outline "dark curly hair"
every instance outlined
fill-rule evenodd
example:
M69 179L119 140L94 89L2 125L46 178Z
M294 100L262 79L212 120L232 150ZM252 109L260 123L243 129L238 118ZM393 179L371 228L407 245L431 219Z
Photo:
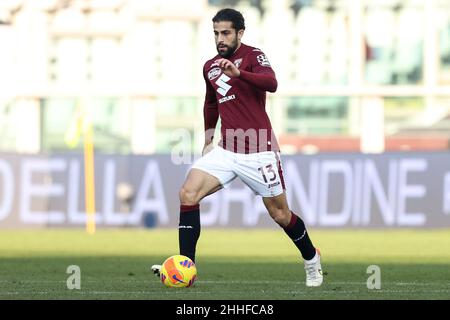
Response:
M239 11L229 8L224 8L226 9L222 9L216 13L212 20L214 22L228 21L232 22L232 27L237 31L241 30L245 30L245 21L243 16Z

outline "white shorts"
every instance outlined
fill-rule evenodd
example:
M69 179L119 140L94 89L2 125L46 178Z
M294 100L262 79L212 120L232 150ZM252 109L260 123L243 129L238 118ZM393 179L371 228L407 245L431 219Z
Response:
M247 154L236 153L226 150L219 146L215 146L209 153L198 159L191 167L197 169L204 171L218 179L224 188L228 188L233 180L238 177L248 186L252 189L254 193L263 197L272 197L277 196L283 193L285 189L282 169L279 152L271 151Z

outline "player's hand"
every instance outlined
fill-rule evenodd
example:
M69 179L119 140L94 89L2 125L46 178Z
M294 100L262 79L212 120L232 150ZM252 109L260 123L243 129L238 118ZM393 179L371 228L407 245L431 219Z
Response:
M202 151L202 156L203 156L210 152L214 147L212 140L211 142L207 143L205 143L205 144Z
M217 62L223 73L230 77L239 77L240 75L240 70L230 61L226 59L222 58L222 59L217 60Z

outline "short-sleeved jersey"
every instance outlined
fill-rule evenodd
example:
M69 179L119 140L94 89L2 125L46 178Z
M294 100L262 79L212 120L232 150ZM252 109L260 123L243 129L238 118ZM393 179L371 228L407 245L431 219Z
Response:
M265 54L256 48L242 44L228 60L235 64L241 71L241 76L232 78L223 73L216 62L221 57L217 55L204 64L203 75L206 83L205 112L205 127L209 127L206 123L206 115L210 112L218 112L221 120L221 140L218 145L229 151L241 153L249 153L269 151L279 151L278 144L265 108L266 100L266 91L275 91L277 86L275 74Z

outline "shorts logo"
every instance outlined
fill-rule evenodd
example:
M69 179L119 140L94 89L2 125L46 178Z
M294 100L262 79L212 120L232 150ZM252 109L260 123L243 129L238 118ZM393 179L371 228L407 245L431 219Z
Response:
M242 62L242 58L238 59L237 58L234 62L235 66L238 68L239 68Z
M216 78L220 75L221 71L221 69L219 68L215 68L213 69L208 72L208 76L209 80L212 80Z
M269 67L271 66L265 54L260 54L262 55L258 55L257 58L258 63L262 66Z
M270 184L269 183L268 188L272 188L277 186L281 183L279 182L275 182L277 183Z

